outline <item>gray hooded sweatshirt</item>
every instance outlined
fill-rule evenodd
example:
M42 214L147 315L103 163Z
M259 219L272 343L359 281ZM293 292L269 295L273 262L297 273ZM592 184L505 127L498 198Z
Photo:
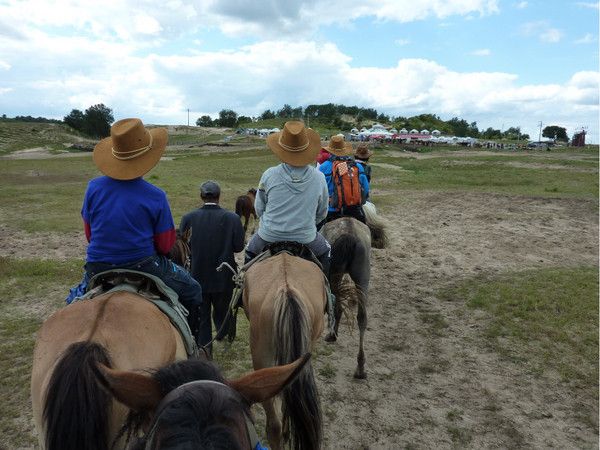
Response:
M283 163L265 170L260 180L255 202L255 210L260 219L258 234L262 239L269 242L294 241L306 244L313 241L316 237L316 224L326 218L328 206L328 187L323 173L310 166L296 167Z

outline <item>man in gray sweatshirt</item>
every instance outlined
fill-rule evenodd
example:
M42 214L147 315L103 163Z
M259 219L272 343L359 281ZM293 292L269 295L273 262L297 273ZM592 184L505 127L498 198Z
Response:
M307 245L323 265L324 272L328 274L330 254L330 246L326 239L317 231L316 225L326 217L328 208L328 188L324 175L312 166L321 147L320 136L313 130L305 127L303 123L298 121L288 121L281 132L272 134L267 139L267 145L283 163L268 169L261 176L255 201L256 214L261 218L258 231L249 241L246 251L247 260L259 254L268 243L287 241L294 241Z

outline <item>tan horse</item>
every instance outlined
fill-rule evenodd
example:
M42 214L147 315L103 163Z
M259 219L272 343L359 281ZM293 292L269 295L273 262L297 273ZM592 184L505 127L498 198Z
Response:
M126 292L118 292L97 297L92 300L76 302L56 312L45 321L38 333L34 353L31 383L31 393L34 418L41 448L48 450L88 449L109 449L129 411L122 404L112 400L111 396L96 382L92 367L99 362L110 368L127 371L161 367L187 357L182 339L169 320L156 306L135 294Z
M255 370L290 363L309 351L323 332L326 297L322 271L313 263L283 252L251 266L246 274L243 298L245 311L250 323L250 346ZM312 367L309 362L294 382L282 392L281 413L270 398L262 403L267 417L267 434L272 450L281 449L284 442L290 440L293 449L312 450L320 448L322 440L322 421L321 410ZM283 440L281 415L283 417Z
M91 300L75 302L57 311L46 320L38 332L35 346L31 380L31 392L34 420L41 448L48 450L109 449L126 419L128 409L112 399L103 388L99 387L92 369L98 363L119 370L139 370L157 368L188 357L181 337L168 318L154 305L139 295L127 292L103 294ZM173 261L181 265L189 258L189 235L183 235L176 242Z

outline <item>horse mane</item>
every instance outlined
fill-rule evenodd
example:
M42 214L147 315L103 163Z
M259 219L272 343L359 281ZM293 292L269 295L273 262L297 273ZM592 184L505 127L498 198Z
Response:
M106 349L102 345L92 342L77 342L69 346L63 354L54 369L47 388L47 396L43 411L43 417L47 426L45 440L46 449L73 449L84 448L101 450L105 448L109 440L108 430L109 414L111 403L110 395L98 386L92 367L98 363L111 367L111 359ZM78 426L74 419L83 417L87 418L82 422L83 426ZM60 430L70 430L66 433L61 433ZM93 441L89 440L89 436L94 436Z
M237 422L240 408L249 414L249 406L238 397L226 397L207 391L201 390L174 400L160 415L162 449L177 448L184 442L197 442L199 448L219 450L240 448L237 441L225 424ZM225 384L225 379L216 365L210 362L197 359L189 359L176 362L151 373L152 377L156 380L163 395L188 382L199 380L210 380ZM140 432L143 424L148 423L149 416L147 411L131 411L117 439L126 433L128 441ZM139 438L132 445L133 449L144 449L146 444L145 438Z

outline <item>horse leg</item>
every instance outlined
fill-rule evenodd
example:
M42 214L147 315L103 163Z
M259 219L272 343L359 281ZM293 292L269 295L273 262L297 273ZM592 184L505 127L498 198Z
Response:
M334 315L335 319L334 330L330 330L325 338L325 342L335 342L337 338L339 326L342 314L342 299L340 293L340 287L343 276L342 274L331 275L330 287L335 296L336 296L334 308Z
M358 306L357 319L359 330L359 351L357 357L357 367L353 377L360 379L365 379L367 376L364 368L365 364L364 343L364 337L367 325L367 314L366 305L367 301L366 294L360 291Z
M364 253L356 258L353 263L350 274L355 284L358 296L358 302L357 321L359 329L359 351L357 357L357 367L353 377L364 380L367 376L365 368L364 337L368 320L367 315L368 293L370 277L370 261L368 248Z
M277 414L275 406L274 399L270 399L262 403L266 416L266 427L267 437L271 450L278 450L282 449L282 424L278 414Z

